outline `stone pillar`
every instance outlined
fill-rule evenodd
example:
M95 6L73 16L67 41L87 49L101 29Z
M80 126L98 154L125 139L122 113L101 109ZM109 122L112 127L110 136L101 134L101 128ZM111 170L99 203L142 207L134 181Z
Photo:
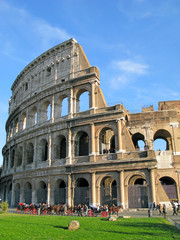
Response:
M89 126L91 127L91 131L90 142L91 143L90 146L90 155L89 153L90 157L90 162L94 162L95 160L95 143L94 128L94 123L93 123Z
M26 144L24 141L23 145L22 156L22 165L24 171L26 167L26 154L27 156L26 149Z
M118 136L118 143L116 144L117 148L116 153L123 152L124 152L122 142L122 123L123 125L122 121L124 121L124 118L121 118L116 120L117 124Z
M124 208L124 171L120 171L119 178L120 196L119 203L118 204Z
M66 206L67 204L70 208L72 206L71 191L71 174L68 174L68 175L67 179L68 177L67 181L68 185L66 189Z
M73 117L73 89L71 86L70 91L70 95L68 99L68 115L70 118Z
M72 132L71 134L71 130L69 127L68 132L68 139L67 143L68 141L67 148L67 152L68 152L66 164L72 164L72 160L71 147L72 147L71 142L71 138Z
M155 202L156 202L156 198L155 187L155 180L154 173L154 169L150 169L150 174L151 188L151 202L149 202L149 207L150 207L154 206L152 205L154 201Z
M99 206L97 205L101 205L101 198L100 200L101 196L100 190L101 192L101 188L102 187L98 186L96 188L97 197L97 201L96 205Z
M37 142L37 138L35 138L34 141L34 150L33 163L33 169L36 169L36 167L38 159L38 153Z
M90 107L91 109L95 108L95 101L94 88L94 83L95 82L91 83L91 106Z
M48 138L49 136L48 143L48 153L49 167L51 166L52 155L51 157L52 153L52 148L51 150L52 146L52 137L50 133L49 135Z
M25 202L24 191L24 184L21 184L20 189L20 202L23 203Z
M37 191L36 186L37 188L36 180L34 183L33 181L32 188L32 203L37 203Z
M54 94L52 97L51 110L51 122L54 123L55 117L55 107Z
M50 206L50 202L51 188L50 179L48 179L47 190L47 202L48 206Z
M91 198L91 205L94 205L95 207L96 203L96 191L95 182L95 178L96 176L94 172L93 172L91 176L91 191L92 189Z
M12 190L11 203L11 207L15 207L15 185L13 181L12 182Z

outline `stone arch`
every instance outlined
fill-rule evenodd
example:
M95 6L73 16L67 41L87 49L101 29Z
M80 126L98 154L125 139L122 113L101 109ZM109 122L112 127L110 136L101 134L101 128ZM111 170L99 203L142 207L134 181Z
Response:
M23 157L23 148L20 146L17 151L17 167L21 166L22 165Z
M45 182L44 181L40 181L38 184L37 195L37 202L40 203L46 203L47 201L47 187Z
M84 87L84 88L79 89L76 95L76 113L81 111L81 106L82 102L80 101L80 97L81 98L83 94L88 93L88 98L84 99L83 104L85 107L83 107L83 111L85 110L89 110L90 106L90 100L89 93L89 89Z
M160 177L159 180L160 185L158 187L158 194L160 198L159 201L164 201L165 203L168 199L168 201L178 200L177 187L176 181L171 177L167 176L162 176L164 177Z
M34 147L33 143L29 142L31 143L28 143L27 148L27 157L26 162L27 164L31 164L33 162L34 158Z
M60 115L61 117L64 116L68 115L69 111L68 112L69 106L69 99L67 95L62 95L60 98Z
M74 148L75 156L84 156L89 155L89 137L87 133L88 132L83 131L79 131L79 133L78 131L75 137L74 146L75 144Z
M25 203L27 204L31 204L32 202L32 186L30 182L26 182L25 186L24 187L24 195Z
M23 112L22 115L22 130L25 130L26 128L27 121L26 112Z
M15 133L18 133L19 129L19 121L18 116L15 120Z
M136 133L132 135L132 139L134 146L136 150L144 150L145 144L145 138L143 134L139 132L137 133Z
M154 135L154 142L158 139L164 140L166 143L166 149L164 150L172 150L172 137L170 133L168 133L170 132L164 129L160 129L156 131Z
M40 161L44 161L48 160L48 143L46 139L41 139L39 145L39 159Z
M84 178L78 178L75 183L74 198L74 205L83 204L89 205L89 182Z
M54 193L54 203L57 204L65 204L66 200L66 184L64 180L60 179L58 179L55 184Z
M37 109L35 105L31 110L29 115L29 119L28 120L30 125L33 126L31 125L36 125L37 123Z
M15 186L15 206L19 206L18 205L20 201L20 185L18 182Z
M56 138L56 145L55 154L55 158L58 159L66 158L67 153L66 152L66 148L67 146L66 141L66 137L63 135L58 135Z
M43 123L43 121L49 121L51 118L51 102L48 100L46 100L42 105L41 118Z
M147 187L146 178L139 174L134 174L129 178L128 185L128 198L129 208L148 208L148 191Z
M111 176L107 175L102 178L100 184L100 199L101 205L105 205L112 206L113 204L117 205L117 181Z
M109 127L104 127L101 131L99 135L99 153L102 154L111 153L115 153L115 133L113 129Z

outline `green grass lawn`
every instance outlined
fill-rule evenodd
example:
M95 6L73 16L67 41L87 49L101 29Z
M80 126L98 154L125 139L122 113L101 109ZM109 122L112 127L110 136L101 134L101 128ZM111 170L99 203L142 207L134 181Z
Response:
M89 239L93 240L104 239L106 240L111 239L167 239L180 239L180 231L178 230L166 220L162 218L142 218L120 219L114 222L110 222L103 218L76 217L48 216L38 216L11 214L0 214L0 239L11 240L30 240L34 239L41 240L69 239L73 240L74 239L78 240L81 239ZM68 223L72 220L78 220L80 223L80 229L75 231L68 231Z

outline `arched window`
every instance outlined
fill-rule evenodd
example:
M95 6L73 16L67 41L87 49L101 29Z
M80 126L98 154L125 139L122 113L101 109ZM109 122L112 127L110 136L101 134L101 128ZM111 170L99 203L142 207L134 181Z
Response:
M132 140L136 150L140 150L143 151L145 147L145 144L144 135L142 135L142 134L138 132L139 133L135 133L132 137Z
M14 165L15 155L15 150L13 149L11 149L10 154L11 159L10 157L11 161L10 162L10 165L11 169Z
M31 204L32 202L32 186L28 181L25 185L24 195L25 197L25 203L27 204Z
M56 140L56 153L55 158L57 159L61 159L66 157L66 138L62 135L61 135L57 137Z
M154 148L155 152L157 150L172 150L172 140L171 135L167 130L161 129L157 131L154 136Z
M47 108L47 120L48 122L51 118L51 104L49 104Z
M66 97L62 100L61 111L61 116L65 116L68 115L68 97Z
M23 151L22 147L19 147L19 148L17 152L17 166L21 166L22 162L22 157Z
M102 179L100 187L101 187L101 204L103 205L107 205L112 206L113 204L117 205L117 184L114 178L113 178L109 176L107 177L105 177Z
M55 204L65 204L66 198L66 185L64 181L60 179L60 180L57 181L55 185L55 188L54 201Z
M35 106L31 111L30 115L29 116L29 120L31 125L36 125L37 123L37 109Z
M22 129L25 130L26 128L26 113L23 113L22 118Z
M18 121L18 117L15 121L15 133L18 133L18 128L19 124Z
M80 204L84 204L89 205L89 184L87 180L83 178L79 178L76 182L75 186L75 190L74 203L76 205Z
M48 158L48 144L47 140L43 139L40 141L39 150L40 155L39 158L40 156L40 161L46 161Z
M160 197L164 197L162 200L167 201L167 199L165 199L165 197L165 196L168 197L168 199L169 201L178 200L177 189L176 183L173 178L166 176L164 177L163 177L159 179L161 186L160 188L158 185L158 193ZM163 191L163 189L166 194L166 195L164 195Z
M31 164L33 162L34 154L34 147L32 143L29 143L27 146L27 164Z
M89 138L87 133L83 131L79 131L81 132L78 132L75 138L75 155L78 156L84 156L89 155Z
M38 185L37 198L38 203L46 203L47 201L47 187L45 183L46 182L41 181Z
M42 107L41 116L41 120L44 121L49 121L51 118L51 103L48 101L47 101L43 103Z
M76 99L76 112L80 112L84 111L89 110L89 92L85 89L81 89L78 93Z
M114 132L111 128L105 127L107 128L103 128L100 133L99 138L99 150L100 154L115 153L115 137Z

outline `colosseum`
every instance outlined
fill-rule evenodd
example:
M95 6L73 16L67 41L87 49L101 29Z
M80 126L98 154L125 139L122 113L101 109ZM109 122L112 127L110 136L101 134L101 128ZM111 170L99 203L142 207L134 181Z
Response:
M38 57L23 69L11 86L12 95L9 101L9 116L6 123L7 139L2 151L3 155L3 167L0 182L0 198L8 201L11 207L15 207L20 202L30 203L65 204L72 207L79 203L97 206L114 204L123 208L150 208L154 202L170 204L171 201L179 201L180 185L180 101L167 101L159 102L157 111L154 111L153 106L142 108L142 112L136 113L131 113L121 104L107 106L100 85L99 71L97 67L91 67L82 48L73 38L50 49ZM164 141L166 146L163 150L155 150L154 142L158 140ZM87 110L81 112L82 95L88 97Z

